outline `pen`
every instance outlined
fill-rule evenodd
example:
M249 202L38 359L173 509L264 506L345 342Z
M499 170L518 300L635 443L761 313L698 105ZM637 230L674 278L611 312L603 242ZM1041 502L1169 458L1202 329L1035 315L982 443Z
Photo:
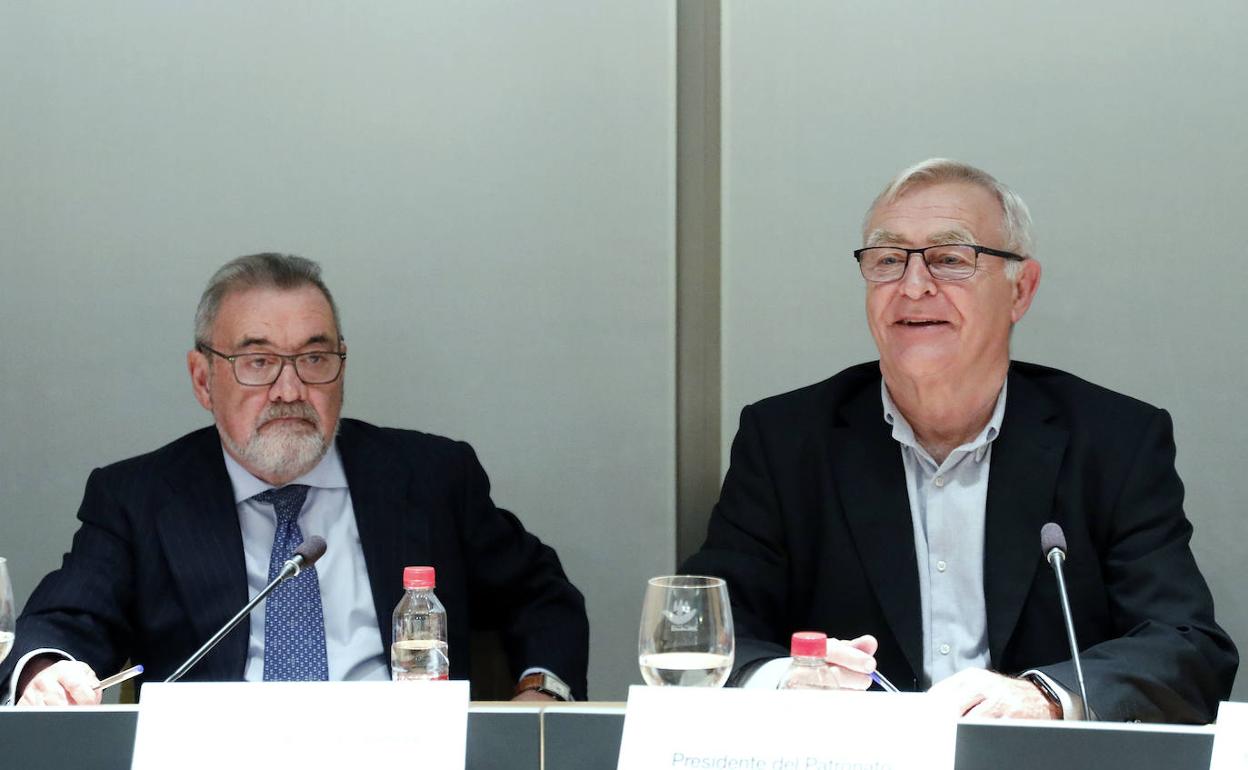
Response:
M144 672L144 667L140 664L115 674L101 681L93 689L100 691L121 683L137 676Z
M873 671L870 675L873 681L886 691L894 693L900 692L898 688L893 685L886 677L877 671Z

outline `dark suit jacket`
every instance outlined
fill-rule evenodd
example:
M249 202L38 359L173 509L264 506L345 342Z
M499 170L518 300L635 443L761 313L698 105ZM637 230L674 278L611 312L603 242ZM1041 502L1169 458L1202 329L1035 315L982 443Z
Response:
M63 648L102 674L116 670L127 658L146 665L145 681L161 681L248 601L240 524L216 428L209 427L190 434L154 452L93 471L78 516L82 523L61 568L47 576L32 594L17 625L17 646L0 672L0 682L23 652L42 647ZM588 624L582 595L567 579L553 550L525 531L516 517L491 502L487 478L469 445L414 431L380 428L347 418L341 422L338 444L348 481L383 644L389 650L392 611L402 595L401 576L405 565L429 564L437 567L437 595L446 607L452 678L469 677L469 629L498 628L514 675L531 666L548 668L566 681L578 698L586 698ZM241 680L249 641L246 622L234 631L185 678L189 680Z
M1041 554L1039 532L1047 521L1060 523L1068 541L1067 577L1091 706L1102 719L1204 722L1213 720L1219 700L1229 697L1238 659L1234 645L1214 621L1212 598L1188 547L1192 529L1182 510L1183 488L1174 467L1175 450L1168 413L1055 370L1017 362L1011 365L1003 426L992 448L985 528L984 584L991 665L1007 675L1037 667L1077 693L1055 581ZM878 363L855 366L821 383L745 407L732 450L731 461L703 548L682 567L687 572L724 576L728 581L738 641L737 666L787 654L788 635L797 630L817 630L845 639L869 632L879 637L878 666L899 688L917 688L923 668L921 613L913 532L901 452L883 418Z

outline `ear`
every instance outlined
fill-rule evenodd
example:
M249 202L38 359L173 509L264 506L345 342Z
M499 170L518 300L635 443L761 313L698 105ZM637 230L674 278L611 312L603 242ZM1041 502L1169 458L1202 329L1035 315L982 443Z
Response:
M1042 271L1040 263L1033 258L1023 262L1020 274L1013 285L1013 301L1011 311L1011 317L1012 323L1018 323L1028 310L1038 289Z
M212 402L210 386L211 376L211 361L208 355L194 349L187 353L187 365L194 394L198 402L207 410L212 411Z

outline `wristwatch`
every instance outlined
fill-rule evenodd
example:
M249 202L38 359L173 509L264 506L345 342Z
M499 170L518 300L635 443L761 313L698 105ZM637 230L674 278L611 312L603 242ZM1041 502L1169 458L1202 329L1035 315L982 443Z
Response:
M1045 678L1033 672L1029 672L1022 677L1024 680L1029 682L1035 686L1045 698L1049 702L1056 707L1057 715L1057 719L1064 719L1065 715L1062 700L1053 689Z
M527 691L536 691L554 698L560 701L569 702L573 700L569 686L553 673L540 671L526 675L516 684L513 695L518 695Z

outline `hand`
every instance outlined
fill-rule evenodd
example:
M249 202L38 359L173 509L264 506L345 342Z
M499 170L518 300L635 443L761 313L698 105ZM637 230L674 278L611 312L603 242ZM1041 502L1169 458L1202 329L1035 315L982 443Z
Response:
M987 718L1005 717L1031 719L1057 719L1061 717L1059 707L1044 696L1038 687L1028 680L1013 678L982 669L966 669L939 682L930 689L929 693L947 703L949 708L960 716Z
M17 706L40 706L95 705L100 703L102 694L99 690L92 689L100 683L94 671L83 662L60 660L54 663L52 658L39 657L29 660L21 678L28 679ZM38 667L32 677L28 676L31 666Z
M522 702L527 701L545 703L560 702L556 698L540 691L530 689L519 693L513 696L512 702Z
M874 654L878 647L878 642L873 636L865 635L851 640L827 639L825 660L833 667L834 678L841 689L866 690L872 685L871 673L877 668Z

